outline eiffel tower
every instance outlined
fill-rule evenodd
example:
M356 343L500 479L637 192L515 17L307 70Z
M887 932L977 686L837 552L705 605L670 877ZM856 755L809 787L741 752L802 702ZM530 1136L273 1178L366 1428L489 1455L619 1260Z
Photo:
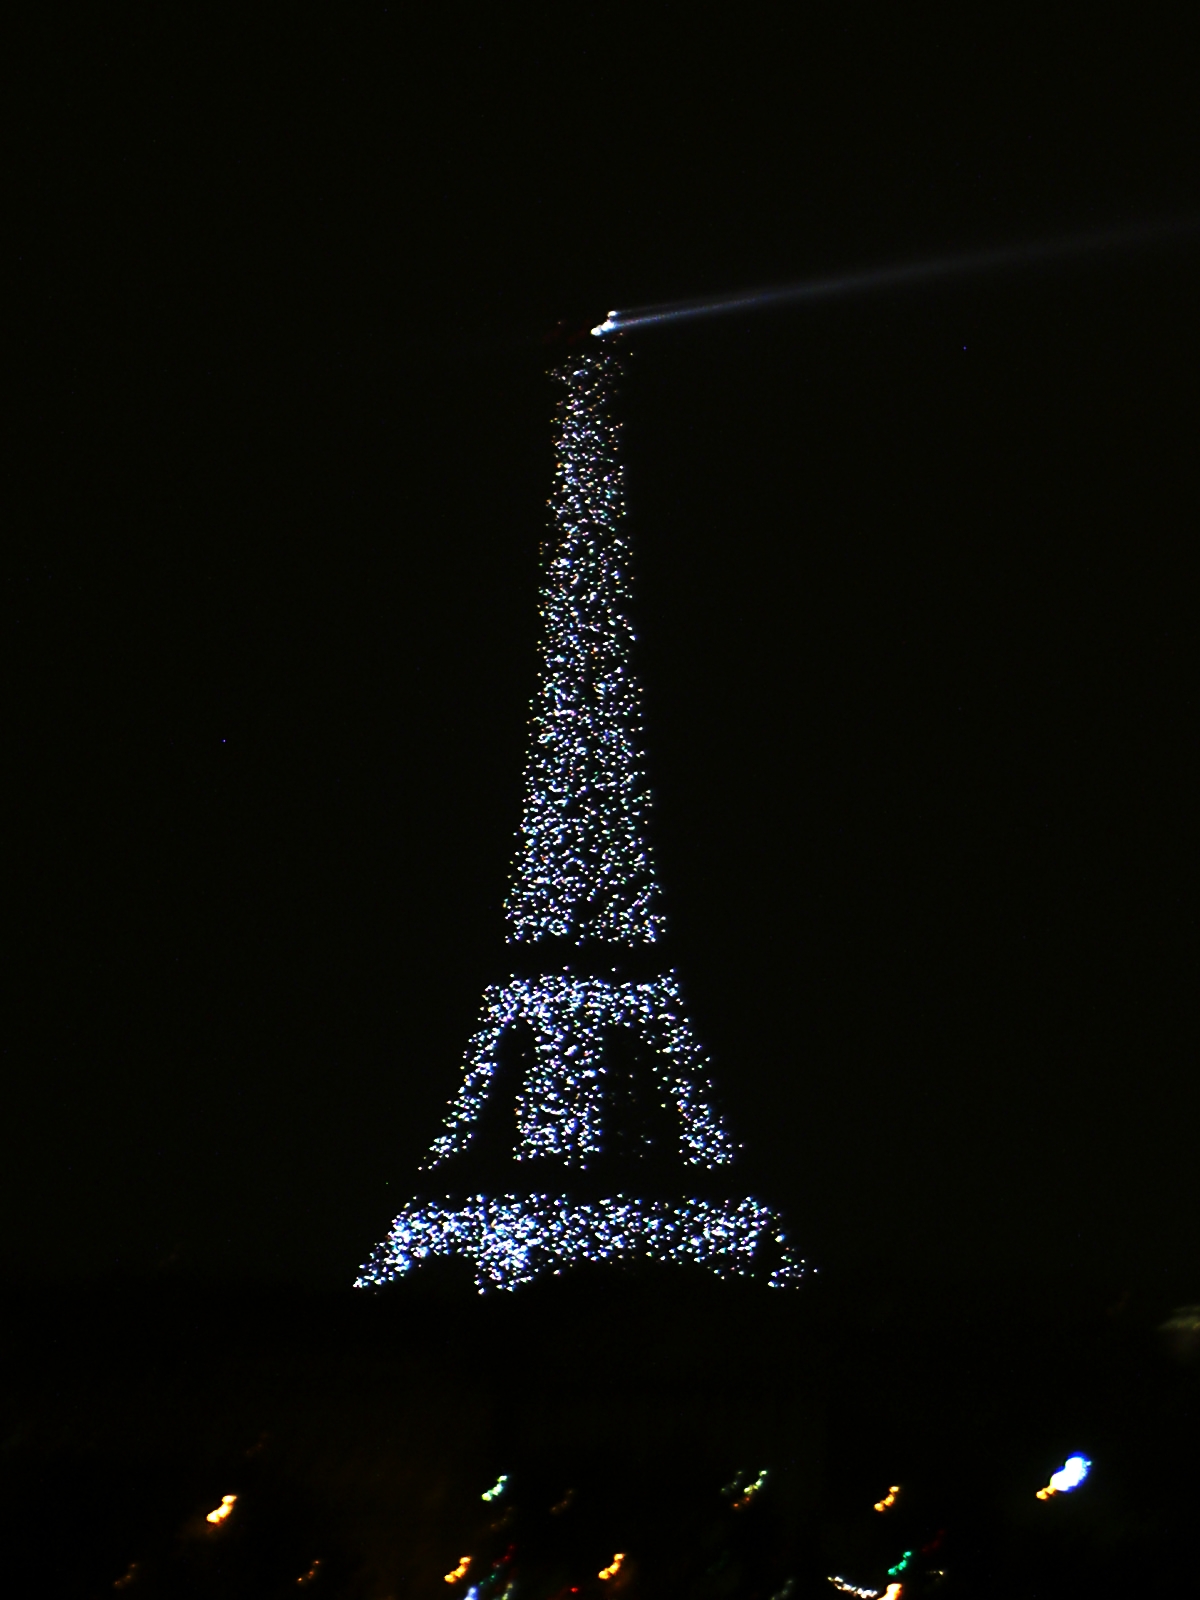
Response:
M485 989L478 1029L467 1046L463 1081L421 1168L432 1190L407 1204L361 1270L356 1287L380 1286L439 1256L470 1259L479 1291L509 1289L586 1260L693 1262L724 1276L753 1276L775 1288L797 1283L807 1268L790 1253L779 1214L760 1200L732 1191L725 1176L739 1150L714 1104L707 1062L690 1025L676 973L656 959L666 920L646 832L650 799L643 756L639 688L630 666L630 549L623 527L622 467L612 402L621 364L609 351L566 355L550 373L560 392L555 412L556 466L541 600L542 666L533 711L517 856L504 909L513 971L506 982Z

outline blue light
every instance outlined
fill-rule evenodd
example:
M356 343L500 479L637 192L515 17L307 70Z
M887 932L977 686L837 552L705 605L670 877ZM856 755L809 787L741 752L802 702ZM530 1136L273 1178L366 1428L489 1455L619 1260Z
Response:
M1076 1454L1066 1459L1064 1467L1050 1477L1050 1486L1058 1492L1068 1492L1082 1483L1087 1476L1092 1463L1084 1456Z

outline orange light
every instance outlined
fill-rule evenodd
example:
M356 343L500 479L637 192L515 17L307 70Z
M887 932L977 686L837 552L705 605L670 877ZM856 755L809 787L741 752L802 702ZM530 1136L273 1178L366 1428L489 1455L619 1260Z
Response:
M618 1572L625 1558L625 1554L620 1552L615 1554L611 1564L599 1571L598 1577L603 1580L608 1580L615 1576Z
M221 1505L206 1515L206 1521L211 1524L218 1525L228 1518L237 1499L237 1495L231 1494L223 1495Z
M900 1490L900 1486L894 1485L889 1488L887 1495L879 1502L875 1503L874 1510L879 1513L883 1513L893 1505Z
M899 1582L892 1582L888 1586L884 1593L883 1600L900 1600L903 1590L903 1585Z
M464 1555L454 1570L444 1576L444 1581L448 1584L453 1584L465 1576L471 1563L470 1555Z

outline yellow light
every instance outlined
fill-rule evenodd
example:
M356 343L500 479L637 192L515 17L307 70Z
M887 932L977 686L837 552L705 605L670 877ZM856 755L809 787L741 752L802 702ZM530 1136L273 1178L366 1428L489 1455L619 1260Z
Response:
M221 1505L206 1515L206 1521L216 1526L228 1518L237 1499L235 1494L223 1495Z
M597 1576L603 1580L608 1580L615 1576L619 1570L625 1558L625 1554L619 1552L614 1555L612 1562L609 1566L600 1570Z
M900 1600L903 1589L902 1583L898 1582L892 1582L888 1586L884 1593L883 1600Z
M732 1509L736 1511L743 1509L751 1503L754 1497L763 1487L768 1476L768 1471L764 1469L755 1481L744 1487L740 1498L733 1502Z
M876 1512L883 1513L893 1505L900 1490L900 1486L894 1485L889 1487L887 1495L879 1502L875 1503L874 1508Z
M468 1554L460 1558L457 1568L444 1576L444 1581L448 1584L453 1584L465 1576L471 1563L471 1558Z

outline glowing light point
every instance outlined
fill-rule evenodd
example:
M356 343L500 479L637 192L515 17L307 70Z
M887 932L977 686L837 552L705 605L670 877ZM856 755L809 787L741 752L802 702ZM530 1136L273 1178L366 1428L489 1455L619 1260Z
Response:
M236 1494L227 1494L222 1497L221 1504L206 1516L206 1522L218 1526L228 1518L237 1499Z
M1076 1488L1087 1477L1092 1462L1079 1454L1068 1457L1063 1467L1051 1475L1048 1486L1037 1491L1036 1497L1040 1500L1046 1500L1058 1493L1068 1492Z
M472 1557L465 1555L460 1558L458 1565L451 1572L444 1575L444 1582L449 1585L453 1585L465 1576L470 1566Z
M619 314L615 311L610 311L603 322L594 327L590 330L593 336L602 337L609 332L616 331L619 325L616 319Z
M874 1510L879 1513L886 1512L891 1506L895 1504L896 1498L900 1491L900 1486L894 1485L889 1487L889 1489L885 1497L878 1502L874 1504Z
M602 1580L609 1580L617 1574L626 1557L624 1553L618 1552L614 1556L610 1565L600 1570L597 1575Z
M508 1475L501 1475L491 1489L481 1494L481 1500L489 1503L500 1497L508 1482Z

